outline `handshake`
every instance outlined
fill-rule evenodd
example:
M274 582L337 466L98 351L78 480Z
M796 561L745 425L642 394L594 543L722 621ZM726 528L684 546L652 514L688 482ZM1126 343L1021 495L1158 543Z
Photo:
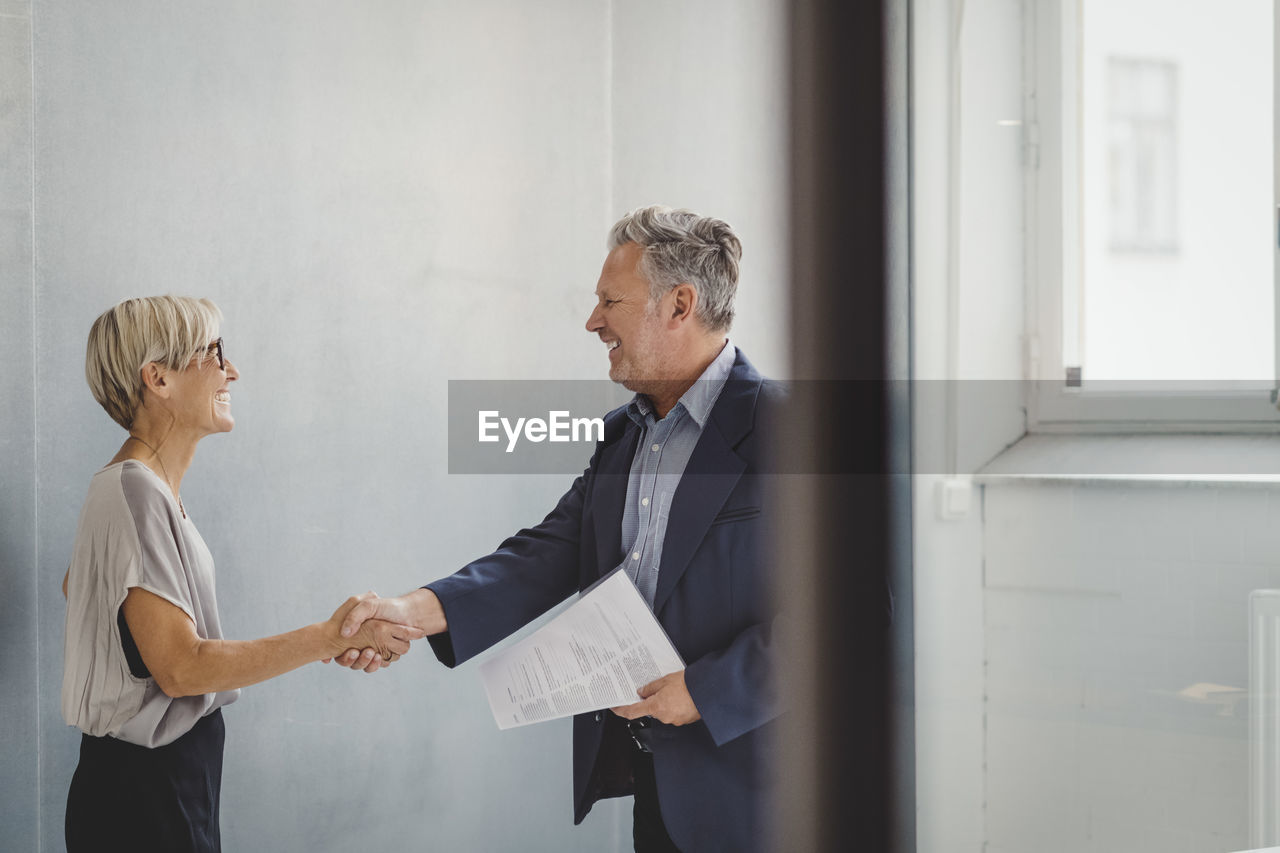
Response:
M325 638L330 654L322 659L326 663L334 659L339 665L371 673L389 665L408 651L411 641L447 630L443 609L434 593L426 589L420 589L396 598L380 598L373 592L351 597L338 608L324 625Z

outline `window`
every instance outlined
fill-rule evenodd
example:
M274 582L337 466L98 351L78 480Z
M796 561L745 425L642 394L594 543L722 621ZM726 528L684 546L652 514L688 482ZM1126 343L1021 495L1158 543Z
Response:
M1106 173L1086 182L1086 191L1097 190L1100 183L1108 201L1108 245L1111 253L1176 253L1178 249L1177 220L1178 175L1176 165L1176 94L1177 65L1171 62L1115 57L1107 59L1107 152Z
M1227 6L1154 0L1064 0L1026 4L1034 60L1027 81L1027 122L1043 153L1029 163L1028 264L1038 358L1032 362L1032 429L1079 429L1082 422L1131 428L1239 424L1242 429L1280 429L1280 417L1269 398L1277 377L1275 263L1280 217L1276 216L1274 123L1274 0L1239 0Z

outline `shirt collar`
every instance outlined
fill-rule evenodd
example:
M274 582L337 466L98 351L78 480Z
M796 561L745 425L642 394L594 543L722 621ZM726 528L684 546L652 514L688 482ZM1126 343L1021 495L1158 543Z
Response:
M700 428L705 427L706 421L726 382L736 358L736 347L727 339L717 356L679 400L669 415L681 407L690 415ZM654 414L653 405L647 396L637 393L628 406L627 413L634 422L643 427Z

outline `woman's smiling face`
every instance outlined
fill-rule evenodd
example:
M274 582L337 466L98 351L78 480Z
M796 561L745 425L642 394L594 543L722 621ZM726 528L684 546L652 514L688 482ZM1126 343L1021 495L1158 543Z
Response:
M173 385L172 408L179 425L197 432L200 436L229 431L234 427L234 417L231 411L230 383L238 380L239 374L233 363L225 359L221 368L216 348L220 346L220 339L210 344L204 355L195 358L184 370L168 374Z

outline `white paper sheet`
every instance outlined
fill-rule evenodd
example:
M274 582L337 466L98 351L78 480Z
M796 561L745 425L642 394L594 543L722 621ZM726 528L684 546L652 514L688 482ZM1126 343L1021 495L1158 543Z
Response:
M498 728L505 729L637 702L637 690L654 679L685 668L682 660L628 575L617 569L582 594L568 609L527 637L480 663L479 671Z

